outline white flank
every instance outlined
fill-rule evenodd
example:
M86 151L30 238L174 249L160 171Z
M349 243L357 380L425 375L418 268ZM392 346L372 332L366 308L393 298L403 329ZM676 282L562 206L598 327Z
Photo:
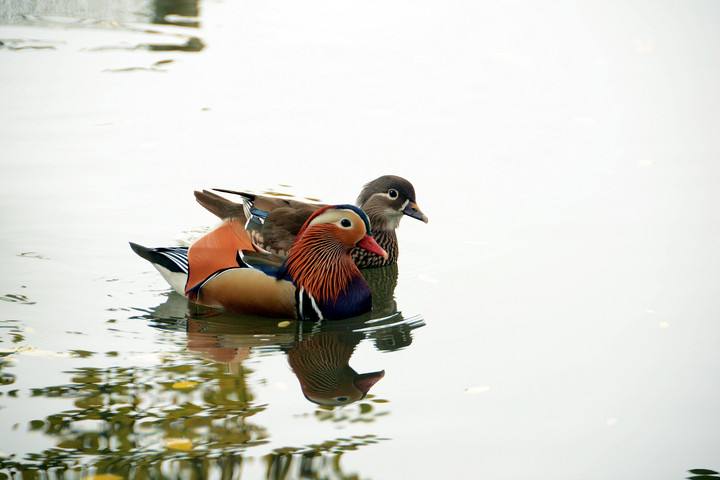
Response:
M184 289L188 278L187 274L179 272L172 272L166 268L160 265L152 263L152 265L156 268L163 277L174 290L181 295L184 295Z

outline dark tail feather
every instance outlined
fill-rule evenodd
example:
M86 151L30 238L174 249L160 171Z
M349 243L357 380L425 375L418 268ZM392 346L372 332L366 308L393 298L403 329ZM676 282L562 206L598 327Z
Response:
M187 249L183 247L167 248L151 249L129 241L131 249L142 258L153 264L160 265L172 272L184 273L188 273L188 268Z
M141 257L153 263L158 263L155 260L155 254L152 249L147 248L138 244L132 242L128 242L132 250Z
M194 194L196 199L202 206L221 219L234 218L240 218L246 221L245 209L243 204L233 202L221 196L206 190L201 191L195 191Z

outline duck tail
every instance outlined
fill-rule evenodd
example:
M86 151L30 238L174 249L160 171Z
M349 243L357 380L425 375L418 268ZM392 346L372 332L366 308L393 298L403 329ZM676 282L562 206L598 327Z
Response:
M188 248L184 247L154 248L148 248L132 242L129 242L131 249L141 257L148 261L156 268L175 291L184 295L185 284L187 283L189 267L188 266Z

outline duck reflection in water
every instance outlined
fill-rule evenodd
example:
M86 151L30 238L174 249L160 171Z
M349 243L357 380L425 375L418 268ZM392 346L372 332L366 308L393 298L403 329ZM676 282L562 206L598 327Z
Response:
M289 366L297 378L304 397L311 402L324 406L337 406L348 405L363 399L374 385L386 375L384 370L362 373L358 373L350 364L350 360L358 344L364 340L374 340L377 347L379 338L383 340L383 345L394 345L405 346L411 342L410 331L425 324L420 318L403 319L399 315L391 318L391 324L377 325L367 321L357 322L342 329L335 325L325 326L311 325L295 322L283 329L275 324L267 325L268 321L250 320L242 325L225 323L224 318L201 319L187 318L187 347L207 359L226 364L231 372L241 375L243 368L242 362L248 358L253 351L281 351L286 354Z
M377 350L392 351L409 346L412 342L412 330L425 325L420 317L404 318L397 308L393 293L397 282L397 265L363 272L373 292L373 311L356 319L319 323L278 321L255 317L230 315L187 304L184 298L171 293L166 303L156 308L150 317L160 328L168 328L168 323L161 320L186 318L187 348L212 361L226 364L231 372L240 374L243 368L242 363L255 351L281 351L286 354L289 366L297 378L304 397L311 402L324 406L339 406L352 404L365 398L370 390L385 374L384 370L359 373L350 365L350 360L357 346L364 340L372 341Z
M293 347L287 351L288 361L299 381L305 398L314 403L325 406L339 406L349 404L363 399L373 385L379 381L385 374L384 370L374 372L359 374L349 365L350 358L358 343L364 338L362 334L354 332L343 334L332 332L320 332L296 343Z

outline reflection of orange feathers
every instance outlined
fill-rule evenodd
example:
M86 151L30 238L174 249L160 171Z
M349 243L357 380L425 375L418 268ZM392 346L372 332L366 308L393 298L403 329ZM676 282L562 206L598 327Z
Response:
M197 240L190 248L188 252L189 270L189 275L185 290L186 294L214 273L221 270L238 266L237 260L238 250L255 250L250 237L240 219L228 219L216 228Z
M240 363L249 357L250 349L248 346L240 348L234 347L226 347L221 344L220 337L215 333L204 333L203 328L206 324L193 319L188 319L187 324L187 349L198 353L203 357L218 362L231 364L234 363Z

